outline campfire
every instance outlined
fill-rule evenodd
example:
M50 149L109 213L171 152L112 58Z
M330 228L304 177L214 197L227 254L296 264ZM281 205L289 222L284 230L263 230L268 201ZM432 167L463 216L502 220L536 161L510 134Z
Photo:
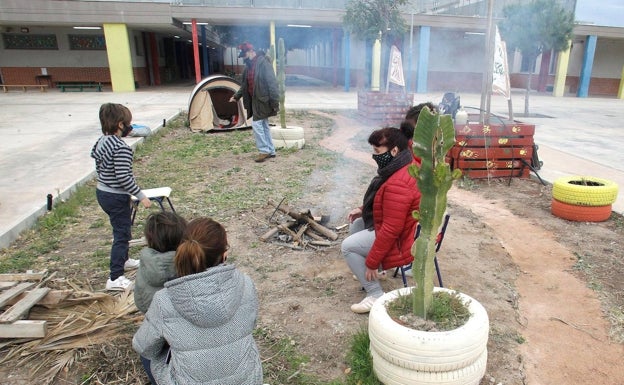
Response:
M275 209L269 220L270 223L277 222L270 230L263 234L260 238L263 242L270 242L297 250L303 250L306 248L315 248L332 246L338 238L338 232L348 226L344 224L332 229L324 225L330 218L324 215L319 217L313 216L310 209L298 212L288 207L283 201L278 204L272 201L268 201ZM278 220L274 218L278 212L282 214Z

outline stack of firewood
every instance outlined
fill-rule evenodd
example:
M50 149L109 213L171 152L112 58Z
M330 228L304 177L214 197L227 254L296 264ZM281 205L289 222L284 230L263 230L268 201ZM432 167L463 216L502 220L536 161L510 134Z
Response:
M273 201L268 201L272 206L285 215L283 219L260 237L263 242L271 242L294 249L302 250L307 247L311 247L315 248L321 246L327 247L334 245L338 237L338 233L322 224L324 217L314 217L309 210L297 212L282 204L276 205ZM345 224L335 229L338 230L345 228Z

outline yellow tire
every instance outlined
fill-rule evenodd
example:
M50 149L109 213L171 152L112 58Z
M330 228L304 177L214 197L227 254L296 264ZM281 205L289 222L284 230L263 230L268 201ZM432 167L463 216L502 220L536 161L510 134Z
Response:
M600 178L588 176L569 176L559 178L554 181L552 193L554 199L560 202L578 206L605 206L613 204L616 200L618 192L618 185L612 181Z

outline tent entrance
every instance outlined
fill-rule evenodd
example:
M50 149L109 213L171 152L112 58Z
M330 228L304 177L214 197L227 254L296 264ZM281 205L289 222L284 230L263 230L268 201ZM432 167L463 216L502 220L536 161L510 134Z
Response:
M198 83L191 94L189 102L189 120L191 130L195 132L222 131L250 128L251 125L247 123L246 112L243 106L242 100L235 102L228 101L235 93L240 88L240 84L234 79L223 75L213 75L204 79Z

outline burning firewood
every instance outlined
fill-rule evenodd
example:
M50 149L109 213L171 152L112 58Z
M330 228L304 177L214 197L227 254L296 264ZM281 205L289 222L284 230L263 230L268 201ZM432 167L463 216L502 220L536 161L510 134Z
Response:
M272 200L268 202L277 209L275 210L286 214L289 218L272 228L260 237L262 241L266 242L273 238L277 235L280 241L279 244L283 245L285 239L292 242L295 247L305 247L306 245L323 246L331 246L338 237L337 233L320 223L311 215L310 210L298 213L282 203L276 205ZM321 216L319 219L327 220L328 216Z

